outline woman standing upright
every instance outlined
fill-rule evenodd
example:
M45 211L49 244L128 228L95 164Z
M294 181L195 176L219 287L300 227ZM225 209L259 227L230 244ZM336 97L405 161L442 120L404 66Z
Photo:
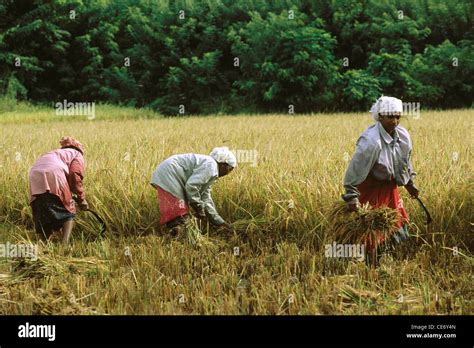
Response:
M29 175L30 190L29 195L29 200L32 207L35 228L43 240L48 239L54 232L59 233L62 242L67 243L73 228L76 209L72 194L76 194L76 199L81 209L88 209L82 182L84 175L84 146L76 140L70 137L63 137L60 141L61 148L49 152L38 159L34 164Z
M377 100L370 110L374 120L375 124L366 129L357 141L356 150L347 169L344 180L345 193L342 198L346 201L348 211L356 211L360 204L368 203L374 208L384 205L399 211L398 232L393 236L396 243L408 239L408 215L404 207L397 188L399 186L404 186L412 197L417 198L419 191L414 183L415 174L411 162L412 144L410 136L407 130L399 125L403 108L402 101L396 98L383 96ZM367 245L369 253L374 252L377 246L385 242L381 236L379 241L372 245Z

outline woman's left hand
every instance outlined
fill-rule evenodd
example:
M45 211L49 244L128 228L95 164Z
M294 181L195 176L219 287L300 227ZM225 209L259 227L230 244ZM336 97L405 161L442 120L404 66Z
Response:
M234 231L233 227L230 223L226 222L225 222L218 226L218 228L220 231L228 232L232 232Z

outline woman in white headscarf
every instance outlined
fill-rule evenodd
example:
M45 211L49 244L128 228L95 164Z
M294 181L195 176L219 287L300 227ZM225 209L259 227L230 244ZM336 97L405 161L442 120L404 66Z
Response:
M402 101L396 98L383 96L375 102L370 111L374 120L375 124L366 129L357 141L356 150L350 162L344 178L345 193L342 198L346 201L348 211L356 211L360 205L368 202L373 208L385 205L399 211L398 231L394 236L396 243L408 238L407 226L408 222L408 215L404 207L397 188L399 186L404 186L412 197L417 197L419 192L414 183L415 175L411 162L412 144L410 136L407 130L399 125L403 108ZM379 240L373 245L366 245L366 250L373 252L377 247L385 242L381 236Z
M237 165L236 156L226 147L218 147L213 149L209 156L190 153L171 156L158 166L152 176L151 185L157 189L160 212L160 223L177 232L185 225L189 217L189 206L193 209L195 217L206 218L215 226L231 228L229 224L218 214L211 196L211 186L217 179L230 173Z

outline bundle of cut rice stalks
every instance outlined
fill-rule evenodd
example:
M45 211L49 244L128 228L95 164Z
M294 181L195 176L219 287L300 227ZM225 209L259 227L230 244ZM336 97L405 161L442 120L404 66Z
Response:
M28 298L28 302L32 302L33 306L32 310L32 314L37 315L56 315L60 314L71 315L76 315L99 314L94 306L89 306L82 300L95 294L92 293L77 299L74 294L74 290L70 288L65 284L61 284L52 288L46 289L40 288L36 288L35 291L27 293Z
M355 212L347 212L345 201L339 201L334 203L328 215L328 220L332 227L332 236L337 243L346 244L364 244L367 250L371 249L378 245L381 241L386 240L398 230L397 224L399 217L398 211L386 206L382 206L377 208L373 208L367 203L363 205Z
M14 280L33 278L41 278L49 276L54 276L63 275L68 273L73 274L78 274L91 275L96 274L101 271L107 271L107 266L104 260L93 257L76 258L63 256L54 253L42 252L36 259L30 258L23 258L15 259L12 264L12 270L11 274Z
M182 226L182 231L178 234L182 234L178 238L184 238L187 242L196 247L210 247L210 248L214 247L214 244L209 237L203 235L199 226L197 219L193 218L189 220L188 219L187 223Z
M268 229L268 224L267 220L263 217L252 217L254 218L245 219L241 219L234 221L231 225L235 232L240 233L252 233L258 231L264 231Z

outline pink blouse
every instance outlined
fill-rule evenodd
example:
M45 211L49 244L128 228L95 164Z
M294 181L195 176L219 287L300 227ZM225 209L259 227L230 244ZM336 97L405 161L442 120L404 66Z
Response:
M51 151L39 158L34 164L30 172L29 179L30 185L29 200L31 205L37 195L47 192L54 194L60 198L66 208L72 213L76 212L75 204L72 198L72 193L76 194L79 202L85 200L85 195L82 182L84 175L84 159L82 154L77 150L70 148L64 148Z

